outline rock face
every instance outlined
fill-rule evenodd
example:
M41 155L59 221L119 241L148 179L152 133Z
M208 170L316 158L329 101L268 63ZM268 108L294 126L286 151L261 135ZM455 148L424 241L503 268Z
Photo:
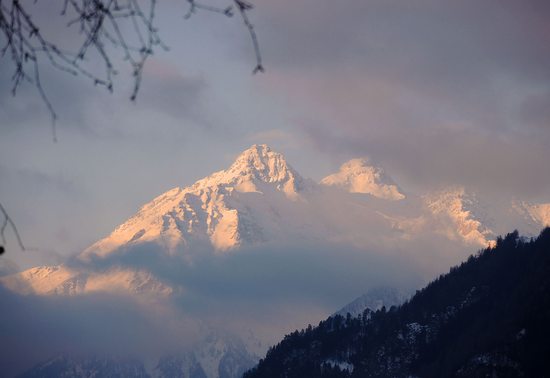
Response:
M367 159L362 158L360 159L353 159L343 164L340 168L339 172L325 177L321 182L322 185L339 187L351 193L356 193L369 194L375 197L390 200L400 200L405 198L405 196L389 176L387 176L382 168L371 166Z

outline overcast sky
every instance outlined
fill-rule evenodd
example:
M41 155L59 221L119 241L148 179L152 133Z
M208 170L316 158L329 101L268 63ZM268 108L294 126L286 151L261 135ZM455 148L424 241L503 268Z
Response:
M184 21L185 1L160 2L156 21L170 52L159 51L147 64L137 103L130 103L131 80L120 61L121 71L112 95L80 78L75 78L43 66L43 84L58 114L58 143L53 143L49 115L33 87L22 87L15 99L10 95L11 60L0 58L0 200L15 220L30 251L13 258L20 265L51 262L77 252L102 237L135 212L144 203L174 186L185 186L214 171L227 167L238 153L253 143L266 143L282 153L302 175L318 180L337 169L339 164L352 157L367 156L385 168L400 186L418 191L459 183L477 190L514 196L535 201L550 201L550 3L545 0L428 0L330 1L326 0L280 1L256 0L252 18L259 36L266 74L250 75L255 63L251 43L239 19L203 13ZM43 7L37 5L35 17L62 43L74 40ZM16 246L8 235L10 249Z

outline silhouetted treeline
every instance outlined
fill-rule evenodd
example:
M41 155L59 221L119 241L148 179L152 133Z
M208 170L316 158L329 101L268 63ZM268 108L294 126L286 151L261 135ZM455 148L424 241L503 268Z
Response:
M411 375L421 377L550 377L550 228L546 228L536 239L524 240L516 231L498 239L495 247L481 251L432 282L401 306L372 312L368 309L359 317L333 316L313 327L291 333L269 351L256 367L244 375L245 378L268 377L406 377Z

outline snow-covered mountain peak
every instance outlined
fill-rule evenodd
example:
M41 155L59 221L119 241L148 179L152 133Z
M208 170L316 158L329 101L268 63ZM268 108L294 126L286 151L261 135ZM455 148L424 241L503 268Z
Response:
M357 158L349 161L341 165L339 172L325 177L321 182L323 185L339 187L353 193L360 193L369 194L379 198L391 200L400 200L405 198L405 196L391 178L387 176L382 168L373 166L370 163L367 158Z
M353 171L360 170L361 168L370 166L370 163L368 158L364 157L360 158L355 158L348 161L342 164L340 168L341 171Z
M228 169L217 172L203 179L196 182L191 188L197 190L220 187L227 188L241 192L263 192L262 187L267 184L284 193L288 198L295 199L299 197L299 191L305 187L305 180L289 165L283 155L272 150L266 144L261 145L254 145L242 152Z
M260 145L255 144L240 154L228 170L229 171L237 174L241 173L254 173L268 182L274 182L286 179L291 170L282 154L275 152L268 146L264 144Z
M225 251L244 245L249 245L267 241L275 234L279 235L283 229L288 231L287 223L281 216L282 208L288 200L295 201L301 198L302 190L310 185L309 181L302 178L286 161L283 155L272 150L266 145L253 145L239 155L228 169L216 172L196 182L188 187L171 189L143 206L135 215L119 226L107 237L99 241L86 250L82 256L86 259L93 255L105 256L121 247L150 242L163 246L167 251L172 252L181 247L188 250L194 245L210 245L217 251Z
M529 223L529 229L537 230L550 222L550 204L527 204L522 202L499 213L462 187L451 188L417 197L412 192L406 198L382 169L372 165L367 159L353 159L343 164L338 172L322 180L322 185L333 186L344 190L321 189L309 180L304 179L288 164L283 156L264 145L253 145L239 155L229 168L214 173L187 187L171 189L142 206L138 212L118 226L107 236L93 244L79 255L79 263L111 263L107 259L112 256L112 265L129 259L128 254L151 256L158 254L183 257L185 261L193 262L202 252L218 254L239 250L244 247L267 245L281 241L306 243L319 242L343 243L362 248L391 240L397 235L400 240L413 240L434 233L455 241L484 246L491 243L496 234L512 228L496 229L505 217L513 217L512 227ZM75 292L95 290L113 277L122 282L119 286L134 291L151 288L156 292L171 291L143 274L122 269L99 275L88 275L63 267L53 269L46 267L20 275L23 282L32 281L31 289L45 293L64 291ZM366 196L350 195L346 192L370 194Z

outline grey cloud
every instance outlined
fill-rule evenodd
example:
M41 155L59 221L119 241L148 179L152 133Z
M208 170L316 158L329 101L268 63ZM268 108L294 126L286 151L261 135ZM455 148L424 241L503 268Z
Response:
M508 69L538 78L550 78L547 68L550 57L550 48L546 42L548 37L547 17L550 10L545 1L492 1L481 3L474 1L447 3L431 0L401 1L354 1L339 3L324 1L286 2L258 2L258 8L263 9L266 15L257 15L265 24L265 49L277 69L282 64L300 69L307 65L313 70L325 66L344 71L359 64L367 70L373 67L400 75L400 79L406 79L408 74L415 74L408 80L414 80L420 72L432 79L450 80L448 73L452 72L463 81L468 75L477 80L480 75L494 72L495 68Z
M216 325L231 333L246 330L276 341L292 329L319 321L374 286L389 285L411 291L474 252L430 233L403 243L365 248L355 248L345 243L305 243L301 241L279 243L216 254L209 248L167 252L165 247L154 243L131 245L106 258L95 258L88 262L73 258L66 263L69 267L87 272L99 272L117 266L149 270L163 282L180 289L166 303L162 300L153 304L107 295L88 295L69 297L19 297L0 289L0 337L11 349L0 355L0 366L12 371L68 350L74 353L119 353L151 356L160 351L169 352L192 345L194 334L199 329L197 324ZM357 224L358 228L375 228L374 224ZM444 251L432 247L445 244ZM345 212L337 216L345 217L350 215Z
M549 92L528 96L523 103L521 109L521 121L525 124L533 127L541 132L547 132L550 128L550 90Z
M56 127L60 134L61 140L66 133L79 133L87 137L98 138L119 139L134 134L135 130L128 124L139 124L139 119L144 112L151 111L170 116L180 122L186 122L186 127L192 126L205 129L212 128L215 123L207 110L205 99L208 89L204 79L172 73L168 75L158 75L152 70L146 68L141 90L135 104L130 101L126 87L131 84L131 78L119 78L120 87L111 94L103 88L95 86L88 80L57 71L45 63L41 65L42 86L57 115ZM5 70L0 70L0 115L3 120L0 132L20 132L21 127L51 131L51 115L33 84L25 83L18 90L16 96L11 96L9 79L10 69L4 63ZM125 111L125 117L121 119L121 110Z
M0 302L2 310L0 314L0 336L2 340L0 359L0 366L5 376L13 376L21 373L35 364L62 354L75 355L105 355L110 356L155 357L166 351L184 350L190 346L196 334L196 324L181 314L175 317L162 303L158 303L155 310L129 298L106 295L91 295L71 298L53 297L18 296L0 287Z
M258 7L267 9L267 15L262 16L266 59L272 61L272 90L290 95L298 121L294 124L322 151L336 155L369 155L416 185L426 187L450 182L481 187L487 190L512 192L518 196L539 197L549 190L550 180L544 173L544 162L550 160L550 152L545 146L550 140L550 130L547 126L546 97L550 83L550 8L546 1L475 1L447 2L420 0L416 1L288 2L259 2Z
M21 270L17 264L10 259L5 256L3 256L0 260L0 277L3 276L13 274L18 272Z
M15 260L24 267L39 264L50 264L62 261L66 258L59 254L59 247L67 242L74 242L73 235L63 227L63 218L71 216L81 203L89 199L89 191L60 172L47 172L36 169L19 167L16 163L12 168L7 161L5 164L0 164L0 200L16 225L26 250L21 251L12 230L8 228L6 232L6 254ZM46 245L36 242L45 238L51 238L52 245ZM62 207L50 205L64 201L70 205Z
M388 285L410 289L415 288L475 251L465 250L463 246L449 243L445 254L428 247L436 236L431 235L424 239L420 236L405 246L356 248L344 243L281 243L260 247L251 247L218 255L208 248L196 248L192 252L179 250L168 254L163 246L153 243L145 243L129 246L113 255L84 262L77 258L66 263L73 268L88 271L100 271L115 266L131 267L150 271L169 285L182 288L178 295L178 299L186 312L198 315L202 318L216 318L225 314L226 310L230 308L241 317L265 316L279 306L301 308L314 305L325 310L327 315L373 286Z
M61 174L51 174L42 172L38 169L34 169L15 167L10 167L0 163L0 176L4 178L6 182L12 180L17 181L18 186L25 188L30 192L26 194L34 196L39 195L45 191L43 190L52 190L57 192L64 196L64 198L70 197L77 198L83 194L84 189L80 187L73 181ZM0 188L5 189L4 185L0 185Z
M87 137L116 139L135 134L135 124L139 124L144 114L155 112L159 115L167 115L180 122L185 122L187 127L206 129L216 126L214 112L209 111L214 100L208 98L209 90L205 79L199 76L178 73L178 66L167 63L154 56L146 62L136 103L130 102L130 95L133 89L134 81L131 68L122 51L110 47L108 56L118 73L113 77L114 92L110 93L104 86L94 85L93 81L81 74L76 76L55 68L50 64L46 55L38 55L40 79L45 94L58 116L56 125L61 134L75 132L83 134ZM25 81L19 86L15 97L11 96L12 82L11 78L15 70L15 66L8 53L0 61L0 116L3 122L0 126L0 133L19 131L23 128L51 128L50 114L36 87L31 83ZM59 7L40 2L26 5L33 19L39 26L41 31L63 51L76 51L84 40L84 35L80 33L77 26L68 27L66 22L70 16L64 18L59 14L62 3ZM99 77L103 76L103 64L94 49L90 49L89 54L82 64L88 71L97 73ZM130 26L132 32L126 35L133 35L134 29L130 22L120 21L122 31ZM155 130L169 122L165 121L155 125ZM30 65L27 69L31 75L34 67ZM170 9L171 5L160 8Z
M204 326L218 326L228 333L247 331L276 341L294 328L317 322L371 287L383 284L413 288L419 287L425 278L408 261L406 255L399 258L338 245L282 245L244 250L222 256L210 254L205 251L197 252L191 263L177 255L169 255L153 244L145 244L107 259L84 264L75 259L67 263L72 267L94 272L118 265L150 270L163 281L184 289L168 300L158 299L155 303L105 294L92 294L70 297L51 297L19 296L0 288L0 335L4 349L0 356L0 366L3 372L17 373L33 364L63 353L153 357L163 353L177 353L193 345Z
M516 134L508 135L496 133L480 132L470 129L423 128L419 130L405 127L387 128L378 133L359 132L346 134L337 128L317 123L310 125L305 121L302 125L308 137L315 141L321 150L329 151L336 156L342 156L342 161L354 156L369 155L375 157L405 188L424 192L446 185L465 185L471 189L483 192L523 198L533 198L547 202L550 189L550 178L545 174L549 157L547 147L549 139L542 137L538 140L529 135Z
M210 106L215 106L212 99L208 102L210 89L205 79L199 76L185 76L181 74L173 67L163 62L152 60L144 69L142 85L136 101L137 108L149 110L168 115L178 122L190 121L193 126L209 130L218 129L220 119L213 112L209 111Z
M97 105L103 95L108 96L107 92L94 87L89 81L62 72L58 72L44 63L41 67L41 79L42 87L57 116L56 127L62 136L65 132L77 131L88 136L98 136L98 131L93 127L95 123L88 117L95 108L102 108ZM0 72L0 95L2 100L0 104L0 115L3 119L0 132L4 134L9 133L21 132L25 129L30 129L34 132L40 130L40 136L49 134L51 141L52 131L52 121L51 114L36 88L32 83L25 82L19 87L15 96L11 96L9 79L12 67L7 66L6 59Z

